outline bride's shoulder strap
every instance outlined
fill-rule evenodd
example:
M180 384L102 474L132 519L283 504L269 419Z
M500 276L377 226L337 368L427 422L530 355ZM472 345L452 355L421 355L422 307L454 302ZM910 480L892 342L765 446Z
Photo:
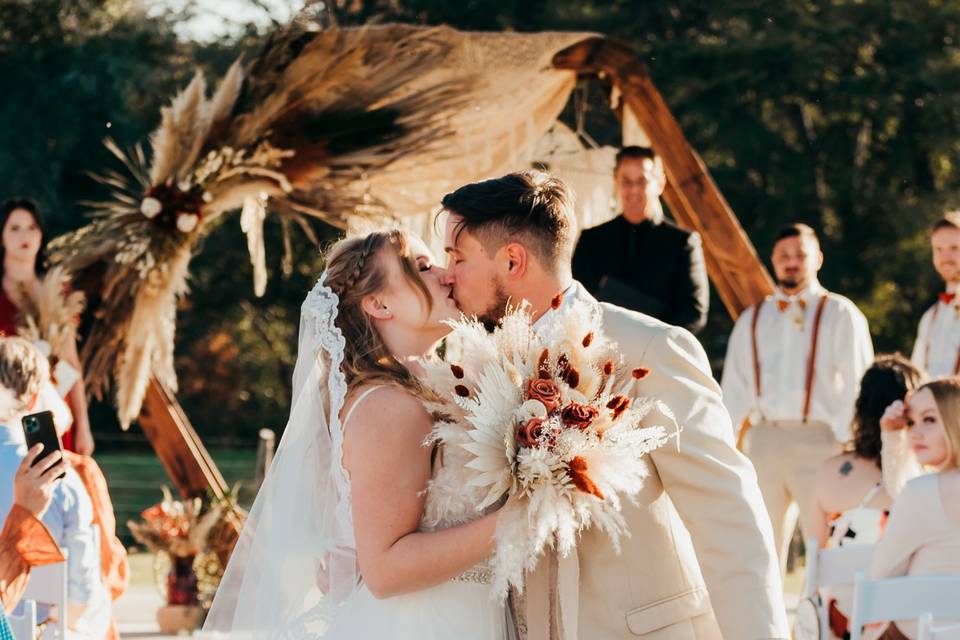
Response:
M350 419L357 408L366 398L376 391L387 387L387 385L375 385L377 386L372 386L364 390L351 405L349 410L344 418L341 422L342 428L346 429Z

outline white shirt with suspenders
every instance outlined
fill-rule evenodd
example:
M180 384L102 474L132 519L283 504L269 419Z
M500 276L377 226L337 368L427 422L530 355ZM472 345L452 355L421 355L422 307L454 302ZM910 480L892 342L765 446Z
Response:
M919 323L918 332L911 359L914 365L923 369L932 378L960 375L960 296L955 285L941 295L939 300L925 312Z
M734 422L740 429L738 444L753 462L763 498L772 523L782 570L785 570L790 541L798 515L804 535L809 535L813 523L808 521L816 475L825 460L840 451L840 444L849 440L855 402L863 373L874 360L873 348L866 319L850 300L828 292L816 282L793 297L778 290L739 317L729 342L722 379L723 399Z
M736 323L728 345L722 379L724 401L738 430L748 417L751 422L789 420L818 421L830 425L839 443L850 438L850 427L861 376L873 362L874 354L867 321L857 307L845 297L826 291L817 281L795 296L787 296L779 290L742 314Z

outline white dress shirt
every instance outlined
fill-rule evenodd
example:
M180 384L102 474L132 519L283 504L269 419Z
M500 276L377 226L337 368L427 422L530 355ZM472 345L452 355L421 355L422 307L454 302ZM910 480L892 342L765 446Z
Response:
M753 356L751 327L756 307L744 312L737 321L729 341L722 378L724 401L735 427L738 431L748 416L754 424L760 420L802 420L806 394L806 378L816 312L821 296L828 295L821 319L808 420L823 422L831 426L839 442L847 442L850 437L850 426L862 375L873 362L874 354L867 320L855 305L845 297L827 291L815 280L810 286L793 296L786 296L780 288L763 302L757 324L757 339L761 376L761 395L757 398Z
M924 313L919 323L918 332L911 359L914 365L925 370L931 378L954 375L960 351L960 294L950 304L939 301ZM958 286L948 287L947 292L957 294Z

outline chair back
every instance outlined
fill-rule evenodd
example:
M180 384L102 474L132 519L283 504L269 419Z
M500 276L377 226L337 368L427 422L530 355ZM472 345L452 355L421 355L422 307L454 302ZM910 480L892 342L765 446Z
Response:
M66 633L68 564L67 559L68 554L67 550L62 550L65 560L61 562L32 568L23 598L35 601L37 603L56 606L57 621L46 625L44 632L44 640L66 640Z
M851 640L860 640L862 626L869 623L902 620L919 620L926 615L931 621L939 619L954 619L960 616L960 576L907 576L873 581L867 580L865 572L859 572L855 581L854 601L850 628Z
M816 538L807 538L805 542L806 550L806 576L803 595L804 599L814 599L821 590L828 587L853 586L857 572L869 570L877 544L853 544L831 549L819 549ZM822 597L817 608L821 640L830 640L829 613L826 600Z
M14 640L34 640L37 624L36 615L36 603L32 600L21 600L12 614L7 617L8 622L13 635Z

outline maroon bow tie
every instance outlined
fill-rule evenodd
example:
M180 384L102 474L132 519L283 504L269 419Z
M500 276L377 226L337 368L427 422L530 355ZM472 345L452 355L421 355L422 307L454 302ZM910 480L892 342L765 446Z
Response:
M956 297L956 293L942 292L939 296L940 301L947 305L951 305Z

